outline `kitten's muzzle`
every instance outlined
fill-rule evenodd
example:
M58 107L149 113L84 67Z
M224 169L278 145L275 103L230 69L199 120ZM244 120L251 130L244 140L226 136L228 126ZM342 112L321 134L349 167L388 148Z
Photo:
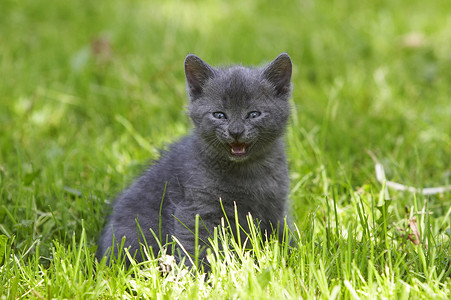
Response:
M228 132L231 137L237 141L242 137L245 131L245 127L240 124L234 123L230 125L228 129Z

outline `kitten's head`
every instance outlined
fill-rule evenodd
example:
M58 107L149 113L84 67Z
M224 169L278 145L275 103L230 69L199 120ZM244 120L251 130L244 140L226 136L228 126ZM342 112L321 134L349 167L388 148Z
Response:
M265 152L273 146L273 142L283 135L289 115L289 100L291 93L291 83L292 63L288 54L282 53L264 68L249 68L241 66L235 66L227 68L213 68L196 56L191 54L185 58L185 71L187 83L187 91L190 101L189 112L197 133L205 142L210 152L233 161L242 161Z

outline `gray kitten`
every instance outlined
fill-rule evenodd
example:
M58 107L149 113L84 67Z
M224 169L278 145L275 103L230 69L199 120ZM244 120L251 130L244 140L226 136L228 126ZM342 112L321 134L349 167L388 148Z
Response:
M112 245L114 235L116 254L122 237L126 237L124 247L129 247L132 254L136 252L136 260L143 261L140 245L144 243L143 236L156 255L159 249L157 242L149 229L153 230L164 245L168 237L175 236L191 256L195 253L195 215L200 215L199 240L207 242L215 226L220 224L225 212L232 228L236 232L234 206L236 202L239 224L248 231L246 216L250 213L258 222L261 232L270 234L277 229L280 239L285 215L289 181L283 136L289 116L289 100L291 93L291 82L292 64L289 56L283 52L265 68L249 68L241 66L234 66L227 68L213 68L196 56L189 54L184 61L188 96L190 101L189 114L194 124L193 132L176 143L151 167L117 198L112 215L99 242L98 257L103 256ZM143 232L138 234L137 221ZM247 236L241 231L241 241ZM200 257L205 258L205 250Z

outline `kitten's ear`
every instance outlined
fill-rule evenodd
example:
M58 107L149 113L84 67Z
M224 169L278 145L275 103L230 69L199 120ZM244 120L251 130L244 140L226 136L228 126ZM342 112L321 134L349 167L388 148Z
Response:
M268 81L272 83L277 93L283 95L289 94L291 91L292 62L288 54L282 53L275 58L270 64L263 69L263 75Z
M201 59L195 55L189 54L185 59L185 73L187 84L187 89L190 96L197 97L202 93L203 86L208 79L214 77L214 71L212 67L211 67Z

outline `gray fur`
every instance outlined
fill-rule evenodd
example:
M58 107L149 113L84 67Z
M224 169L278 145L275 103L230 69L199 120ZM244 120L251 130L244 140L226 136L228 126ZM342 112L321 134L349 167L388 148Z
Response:
M200 238L205 241L224 215L220 203L220 198L228 218L234 229L234 201L237 206L240 225L247 229L246 215L250 212L260 223L260 229L269 233L284 222L289 183L283 136L289 116L289 100L291 92L291 60L287 54L281 54L265 68L249 68L241 66L234 66L227 68L213 68L194 55L188 55L185 60L185 69L188 96L190 101L189 114L194 124L193 132L175 144L152 166L116 199L113 212L99 242L98 254L102 257L113 244L113 234L119 242L125 236L125 247L131 247L131 253L139 249L142 239L137 236L136 218L148 243L157 254L159 248L149 228L158 234L161 208L161 230L163 241L172 236L176 236L190 254L194 254L194 236L185 226L194 232L195 215L199 214L206 227L200 226ZM223 112L228 119L217 119L214 112ZM259 112L256 118L249 118L249 112ZM138 251L136 257L139 261L143 259Z

